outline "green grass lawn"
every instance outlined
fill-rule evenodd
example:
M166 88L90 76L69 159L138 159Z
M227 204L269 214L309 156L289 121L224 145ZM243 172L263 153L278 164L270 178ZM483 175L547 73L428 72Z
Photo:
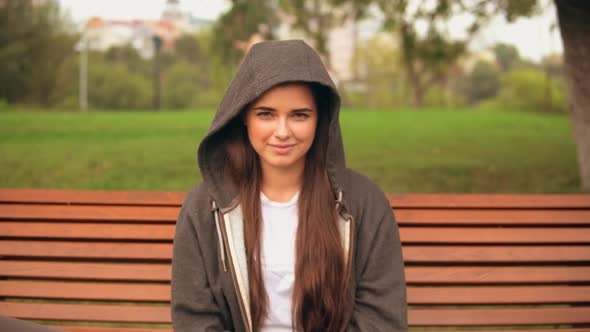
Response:
M578 169L570 119L567 115L547 115L513 112L413 111L372 112L347 110L340 114L348 166L365 174L381 186L384 191L394 193L450 192L521 193L580 193ZM201 179L196 160L197 148L213 117L213 112L100 112L78 113L52 112L5 112L0 114L0 188L57 188L80 189L163 190L185 191Z

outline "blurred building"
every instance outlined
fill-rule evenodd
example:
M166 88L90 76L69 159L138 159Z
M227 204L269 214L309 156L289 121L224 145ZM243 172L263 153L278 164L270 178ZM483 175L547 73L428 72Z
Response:
M212 21L205 20L196 18L189 13L184 11L180 8L178 0L168 0L166 5L163 10L161 19L157 20L134 19L132 20L114 20L96 17L89 19L84 28L84 36L89 50L105 51L112 47L130 45L137 50L140 55L145 58L149 58L153 56L155 51L153 38L156 36L160 38L164 49L169 49L173 47L176 38L185 33L194 33L206 26L212 24Z

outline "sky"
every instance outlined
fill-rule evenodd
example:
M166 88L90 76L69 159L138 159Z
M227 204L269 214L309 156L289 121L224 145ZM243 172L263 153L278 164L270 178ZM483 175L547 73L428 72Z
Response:
M530 18L521 18L511 24L506 23L503 18L497 18L474 39L471 45L472 50L480 50L491 46L500 41L515 45L523 57L538 62L544 55L562 52L562 45L558 29L550 30L552 24L556 24L555 9L552 1L543 1L547 9L540 15ZM96 16L108 19L159 19L165 6L166 0L58 0L63 8L68 10L74 22L81 23L91 17ZM191 12L195 17L205 19L214 20L230 8L231 0L180 0L181 9ZM450 34L460 34L461 26L460 19L449 26Z

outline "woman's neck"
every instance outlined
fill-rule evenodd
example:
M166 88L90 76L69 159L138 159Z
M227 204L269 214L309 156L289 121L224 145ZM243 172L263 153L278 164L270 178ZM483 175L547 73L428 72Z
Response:
M261 190L271 201L280 202L288 202L295 194L301 190L304 168L302 167L297 167L293 169L286 169L266 167L263 164L262 169L263 176Z

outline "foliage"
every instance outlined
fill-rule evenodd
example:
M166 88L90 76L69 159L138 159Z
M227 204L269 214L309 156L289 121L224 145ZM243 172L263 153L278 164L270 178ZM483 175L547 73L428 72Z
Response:
M374 109L379 109L396 107L400 107L407 104L407 90L406 86L403 82L400 54L395 46L395 42L390 36L382 34L377 34L376 36L358 46L353 59L354 66L358 67L360 86L343 86L344 102L346 106Z
M424 96L429 88L435 83L448 80L447 76L449 71L460 57L466 51L470 38L495 16L502 14L509 20L513 20L519 16L532 14L537 7L537 0L512 1L496 0L479 0L468 2L457 0L444 0L413 2L406 0L375 0L384 15L384 29L398 36L407 74L408 81L412 86L414 97L414 106L421 107L424 101ZM466 40L451 40L445 37L445 29L450 18L461 16L471 18L471 22L465 30L467 36ZM426 26L425 33L419 33L418 26Z
M89 102L92 107L106 109L146 109L151 106L152 96L152 88L151 81L140 75L132 72L124 65L119 63L98 62L89 66L88 79L88 96Z
M465 97L468 103L472 104L477 103L483 100L493 98L496 96L500 87L500 76L497 68L494 64L487 61L479 60L475 65L472 71L462 80L458 84L458 89Z
M505 74L501 78L502 83L498 98L498 105L504 109L509 110L540 112L546 111L551 112L567 112L567 101L565 85L561 79L547 77L541 70L524 69L511 71Z
M493 52L495 56L497 63L502 71L506 72L515 67L521 60L520 55L517 48L513 45L508 44L504 43L497 43L493 48Z
M68 56L74 53L74 47L77 37L71 33L69 20L61 14L60 9L57 2L49 1L39 4L31 0L5 0L0 3L0 97L11 103L15 102L40 104L46 106L51 106L56 102L57 90L55 71L61 67Z
M226 65L233 66L237 64L243 55L243 51L236 47L236 41L248 41L253 34L261 32L263 24L270 29L263 37L266 39L273 39L273 30L278 23L271 0L232 0L232 8L222 15L215 24L213 34L217 37L212 40L215 52L217 56L221 57Z

